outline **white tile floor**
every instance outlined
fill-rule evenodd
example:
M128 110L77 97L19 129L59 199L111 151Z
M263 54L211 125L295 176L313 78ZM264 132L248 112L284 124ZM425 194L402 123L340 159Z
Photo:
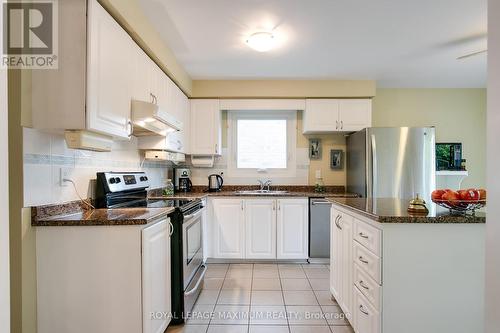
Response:
M185 325L168 327L167 333L309 333L349 333L353 332L339 306L331 297L329 290L329 265L298 264L210 264L206 274L204 288L195 305L192 316Z

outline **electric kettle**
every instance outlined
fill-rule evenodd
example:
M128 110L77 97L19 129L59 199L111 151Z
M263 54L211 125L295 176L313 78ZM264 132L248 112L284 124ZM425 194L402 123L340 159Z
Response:
M208 191L211 192L216 192L221 190L223 183L223 179L221 175L216 174L212 174L208 176L208 183L209 181L208 187Z

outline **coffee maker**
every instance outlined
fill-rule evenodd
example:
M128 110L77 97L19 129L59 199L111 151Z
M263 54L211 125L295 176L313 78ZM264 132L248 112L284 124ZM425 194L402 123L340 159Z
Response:
M190 169L186 168L176 168L178 169L174 169L174 183L175 191L178 192L190 192L192 188L192 183L190 179L191 173Z

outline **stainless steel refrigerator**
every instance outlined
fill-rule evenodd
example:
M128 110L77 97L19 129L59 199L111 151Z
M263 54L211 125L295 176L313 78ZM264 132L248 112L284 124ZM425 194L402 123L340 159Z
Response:
M417 194L429 203L431 193L435 188L435 129L431 127L416 128L408 127L398 128L368 128L352 134L347 138L346 161L347 191L359 194L364 197L383 198L394 198L411 199Z

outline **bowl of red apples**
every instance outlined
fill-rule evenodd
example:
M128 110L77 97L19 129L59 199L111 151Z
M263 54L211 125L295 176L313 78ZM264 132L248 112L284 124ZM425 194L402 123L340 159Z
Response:
M475 213L475 210L482 208L486 205L486 190L482 189L474 189L463 189L455 191L450 189L439 189L432 192L431 197L433 202L442 207L449 209L451 213L460 213L464 214L468 212Z

